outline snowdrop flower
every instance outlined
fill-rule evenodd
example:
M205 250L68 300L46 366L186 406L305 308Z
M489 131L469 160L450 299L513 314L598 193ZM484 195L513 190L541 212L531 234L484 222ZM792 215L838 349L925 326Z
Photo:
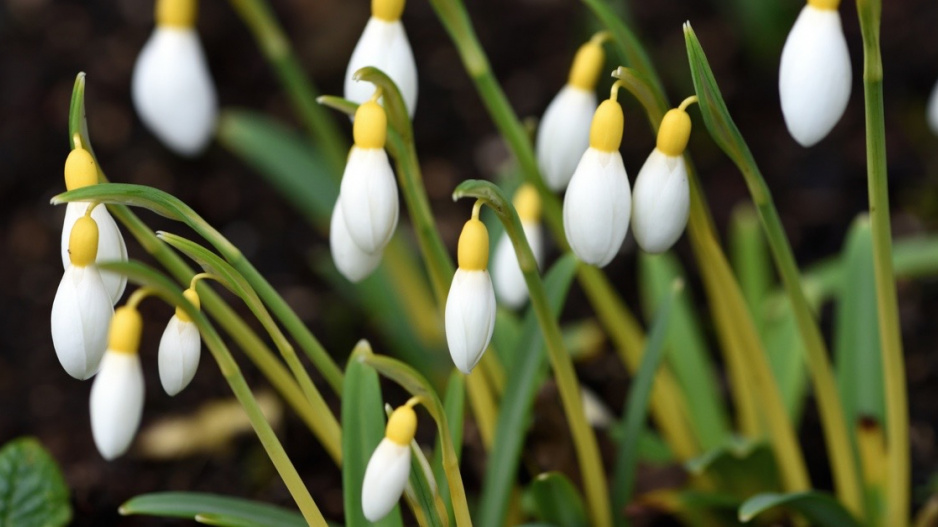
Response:
M94 442L102 456L107 460L111 460L123 454L131 443L139 426L144 400L144 381L138 354L139 343L142 330L142 318L130 300L127 305L118 309L114 314L109 333L108 346L101 363L101 370L93 384L90 397L90 415Z
M571 180L564 199L563 210L564 229L571 248L578 258L586 263L602 267L608 264L617 253L623 242L629 225L631 206L631 192L625 168L619 150L622 136L624 119L621 107L615 99L621 81L617 81L612 87L610 99L602 102L594 115L590 131L590 146L582 156Z
M840 0L808 0L808 4L801 11L787 39L782 52L779 79L780 99L785 122L790 133L799 144L806 147L812 146L825 137L839 120L846 108L850 96L852 76L849 54L844 35L838 8Z
M331 255L338 270L345 278L352 282L359 282L368 276L377 268L381 261L383 248L377 252L371 253L366 252L359 248L351 238L343 216L341 203L342 199L340 194L331 217L329 238Z
M445 307L445 332L450 353L457 368L468 375L480 360L490 341L494 330L496 309L494 290L487 268L489 253L489 240L486 227L478 218L482 202L478 201L474 206L471 219L464 224L458 243L458 267L451 284Z
M543 178L548 187L555 191L561 191L566 188L581 156L589 146L589 132L591 120L597 106L594 90L605 58L601 43L608 38L608 33L602 32L597 34L588 42L580 47L576 55L566 84L549 104L544 114L539 127L536 142L537 161Z
M51 330L54 349L61 364L68 374L80 380L88 379L96 373L107 344L106 335L113 313L112 303L98 269L94 266L99 242L98 227L89 213L75 221L70 233L69 250L70 264L66 269L54 299L51 315Z
M97 224L99 237L96 262L119 261L126 261L128 257L126 246L117 224L104 206L97 206L92 209L91 217ZM97 165L92 155L82 147L80 137L76 134L74 141L76 146L70 153L65 163L64 176L67 190L73 190L98 183ZM76 221L85 215L91 203L85 202L69 202L66 206L66 211L61 238L61 255L64 269L70 266L69 250L69 241L72 228ZM126 276L104 270L100 274L111 300L112 306L121 298L126 285Z
M520 308L528 298L528 290L512 242L507 234L503 234L496 247L492 267L492 278L497 298L503 303L513 308ZM542 227L540 222L541 210L540 196L532 185L524 184L516 192L513 201L514 206L519 216L525 236L537 263L541 263L543 256L543 242Z
M191 382L199 365L201 346L200 333L196 325L182 307L177 307L175 313L167 325L160 342L158 356L159 373L162 386L168 395L173 396L180 392ZM184 296L198 309L200 305L200 299L194 287L195 283L195 278L190 287L183 292ZM199 277L205 275L195 275Z
M378 68L390 77L398 87L410 117L413 117L417 101L417 75L414 57L400 18L404 8L405 0L372 0L372 14L351 56L345 76L344 91L345 98L360 104L370 98L372 92L366 83L358 83L353 77L357 70L369 66Z
M938 134L938 83L936 83L929 100L927 111L927 117L928 123L932 131L936 134Z
M193 156L204 150L214 132L218 113L216 92L195 27L198 0L158 0L156 6L156 28L142 49L134 68L132 82L132 100L142 121L165 145L180 155Z
M690 201L686 166L682 155L688 142L691 129L691 120L685 109L697 100L695 95L683 101L679 108L670 110L663 119L658 134L656 147L646 161L636 178L633 195L632 228L636 240L642 249L650 253L660 253L670 248L683 233L688 220Z
M399 500L404 490L409 476L411 460L410 444L414 437L417 425L417 417L412 407L419 400L412 398L408 403L396 409L390 417L386 429L385 436L374 451L367 465L363 481L362 496L362 507L364 515L370 522L376 522L388 514Z
M341 208L345 225L352 240L365 253L380 253L392 236L398 220L399 206L396 181L384 148L387 130L387 119L384 109L376 102L381 90L376 90L372 99L359 106L353 128L354 144L351 149L340 187L341 200L336 205Z

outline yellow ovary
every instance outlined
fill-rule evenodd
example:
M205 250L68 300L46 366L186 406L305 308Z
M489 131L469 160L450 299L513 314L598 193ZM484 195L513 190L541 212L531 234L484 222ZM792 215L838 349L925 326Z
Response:
M416 414L411 406L405 405L396 408L390 417L386 428L385 437L396 444L403 446L408 446L413 439L416 432L417 424L417 419Z
M128 306L124 306L115 310L110 326L108 341L108 350L123 353L137 353L139 347L142 330L142 318L138 311L135 307Z

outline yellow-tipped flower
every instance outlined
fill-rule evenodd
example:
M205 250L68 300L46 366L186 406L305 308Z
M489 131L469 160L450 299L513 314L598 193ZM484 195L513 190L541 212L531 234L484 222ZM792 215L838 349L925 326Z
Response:
M837 123L845 110L851 93L852 74L849 54L838 10L839 0L809 0L799 15L787 39L782 51L779 78L779 87L782 111L789 132L798 143L805 147L812 146L825 137Z
M138 351L142 329L142 318L135 307L128 305L118 309L114 315L109 332L108 347L101 362L101 369L94 382L90 397L90 413L93 437L98 450L105 459L110 460L122 455L131 444L140 423L144 400L144 381Z
M498 243L494 254L492 268L492 279L496 295L499 301L513 308L520 308L528 298L528 291L513 245L507 234L503 234ZM523 184L516 192L513 201L521 222L524 234L538 264L543 260L543 237L541 221L541 201L536 189L531 184Z
M405 4L405 0L372 0L372 14L350 58L345 77L344 92L345 98L358 103L362 103L371 97L372 90L369 84L355 81L352 77L356 71L367 66L376 67L388 75L395 83L399 89L409 114L412 118L416 107L418 88L415 60L404 28L400 20Z
M113 312L111 300L100 273L94 263L97 256L99 241L99 228L91 215L85 215L76 220L70 231L68 248L70 260L56 293L51 312L51 331L54 348L59 361L68 374L80 380L88 379L97 372L106 347L106 336Z
M601 44L605 37L605 33L600 33L581 46L574 59L567 83L550 103L545 111L538 130L536 145L537 160L543 178L548 187L556 191L561 191L566 188L577 166L578 161L589 146L589 130L593 115L597 107L595 88L605 57Z
M408 480L411 459L410 444L414 437L417 425L416 414L412 407L412 403L396 408L389 419L384 439L378 445L370 459L364 475L362 493L362 507L365 517L372 522L378 521L389 513L400 499Z
M119 228L105 206L94 207L90 217L96 222L98 229L98 241L96 262L127 261L128 257L126 246ZM66 160L64 172L67 190L73 190L98 183L98 172L97 165L92 155L80 145L80 138ZM69 253L69 242L72 229L76 221L85 215L91 202L70 202L67 204L60 245L63 268L67 269L71 264ZM120 299L126 286L126 277L122 274L107 271L99 273L113 305Z
M590 129L590 146L583 155L571 180L564 199L563 210L564 229L571 248L580 260L601 267L607 265L619 251L628 230L631 208L631 191L626 171L619 150L622 138L624 117L621 107L615 100L619 83L613 85L610 99L605 101L597 108Z
M159 345L158 362L161 384L168 395L173 396L182 391L192 380L197 370L200 361L201 343L200 333L196 325L182 308L177 307L175 313L171 318L164 331ZM200 308L200 299L194 288L190 287L182 293L196 308Z
M496 308L494 289L487 269L489 256L489 240L487 231L484 225L478 218L481 203L477 201L472 217L464 226L458 242L458 268L454 276L447 299L445 311L445 331L449 350L456 367L465 374L469 374L481 358L491 339L494 329Z
M647 159L637 176L633 192L632 231L639 246L647 252L654 253L664 252L674 244L684 231L688 219L690 200L686 166L682 155L689 139L691 128L691 119L684 109L696 100L695 96L684 101L680 107L667 112L660 126L656 147Z
M142 121L166 146L180 155L193 156L203 151L214 134L218 112L218 105L216 91L195 26L197 11L197 0L157 0L155 13L156 27L141 51L134 68L132 82L132 100Z

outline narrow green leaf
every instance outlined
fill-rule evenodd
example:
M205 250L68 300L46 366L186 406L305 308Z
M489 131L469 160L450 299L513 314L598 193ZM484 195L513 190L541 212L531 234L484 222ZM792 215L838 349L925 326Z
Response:
M387 114L388 123L401 137L405 143L410 141L413 134L408 111L398 88L392 79L378 68L369 66L360 69L353 74L353 79L359 82L363 81L370 82L382 89L382 104Z
M364 517L362 507L362 486L366 467L375 449L384 437L385 420L381 391L377 373L360 362L361 356L370 352L370 346L367 341L362 340L357 344L350 357L346 366L341 402L342 446L343 457L342 472L345 521L348 527L368 526L373 524ZM387 516L375 525L390 527L402 525L399 507L395 507Z
M534 510L534 516L539 520L549 524L567 527L588 527L589 521L585 506L579 492L566 476L558 472L551 472L538 475L529 487L528 491Z
M855 423L863 416L873 417L880 423L886 422L884 395L884 382L877 309L872 239L869 218L864 215L854 221L846 240L842 255L842 274L835 312L834 329L834 353L838 385L848 423Z
M735 208L731 216L729 231L729 239L730 255L734 269L739 281L740 287L752 314L757 329L761 332L764 323L762 309L764 301L770 287L773 274L770 257L757 213L750 204L746 203Z
M268 527L299 527L308 525L302 516L295 512L275 506L245 499L205 493L189 492L160 492L136 496L120 506L119 511L121 515L144 515L193 519L199 516L204 516L208 522L215 521L214 525L251 526L260 525Z
M461 459L464 430L464 419L466 395L465 377L457 370L453 370L448 381L443 403L457 459ZM439 495L446 506L450 525L456 524L450 498L449 487L443 467L442 446L438 440L432 465L435 479L439 488Z
M429 463L419 445L416 441L412 441L410 447L412 456L408 484L405 490L405 496L411 505L411 509L418 518L418 522L421 526L432 527L442 527L448 524L442 516L448 514L442 501L437 501L438 491L438 486L436 482ZM387 405L386 409L389 413L393 410Z
M808 382L805 358L807 352L801 339L794 312L787 295L767 300L763 306L764 327L763 328L765 348L768 360L787 411L793 423L800 422L808 392Z
M232 515L211 513L200 513L195 516L195 521L201 524L223 527L267 527L266 524Z
M637 449L640 435L645 424L651 392L657 370L664 357L664 344L673 306L683 287L682 280L675 280L658 308L648 336L639 369L633 380L629 390L624 418L625 424L625 432L618 444L617 457L611 494L613 511L617 511L615 519L617 525L625 525L625 519L621 513L628 504L631 496L638 460Z
M260 113L244 110L229 110L224 111L219 120L217 136L222 145L255 169L258 173L313 224L324 230L328 227L328 222L338 196L340 173L332 173L326 160L307 139L275 119Z
M56 527L68 524L72 517L68 488L56 462L35 438L27 437L10 441L0 451L0 524L21 527Z
M547 372L547 358L544 348L545 344L534 311L529 309L524 321L515 354L517 358L507 372L506 387L500 406L496 426L494 445L489 457L487 469L484 478L477 516L479 525L504 525L512 489L520 462L520 457L526 431L530 423L534 400L539 382ZM545 285L553 315L558 316L565 300L577 268L577 262L572 253L568 253L557 261L545 277Z
M729 419L724 406L719 397L720 391L713 366L690 296L686 294L679 297L673 307L666 339L668 362L683 390L688 406L690 422L697 436L698 442L704 450L713 448L724 442L730 431ZM661 300L666 298L675 279L685 279L679 261L670 253L655 255L642 253L639 258L639 283L646 314L649 320L658 308Z
M740 521L748 522L764 512L780 507L784 507L804 516L810 524L819 527L860 527L860 523L836 500L828 494L815 491L785 494L768 493L755 496L743 503L738 512Z

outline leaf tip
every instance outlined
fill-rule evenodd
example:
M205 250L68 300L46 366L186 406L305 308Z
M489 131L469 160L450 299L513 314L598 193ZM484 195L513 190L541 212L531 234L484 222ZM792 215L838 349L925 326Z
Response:
M50 199L50 204L53 205L60 205L64 203L66 203L67 202L61 199L61 194L57 195Z
M118 507L118 513L122 516L128 516L133 514L132 510L131 509L127 507L127 503L124 503Z

